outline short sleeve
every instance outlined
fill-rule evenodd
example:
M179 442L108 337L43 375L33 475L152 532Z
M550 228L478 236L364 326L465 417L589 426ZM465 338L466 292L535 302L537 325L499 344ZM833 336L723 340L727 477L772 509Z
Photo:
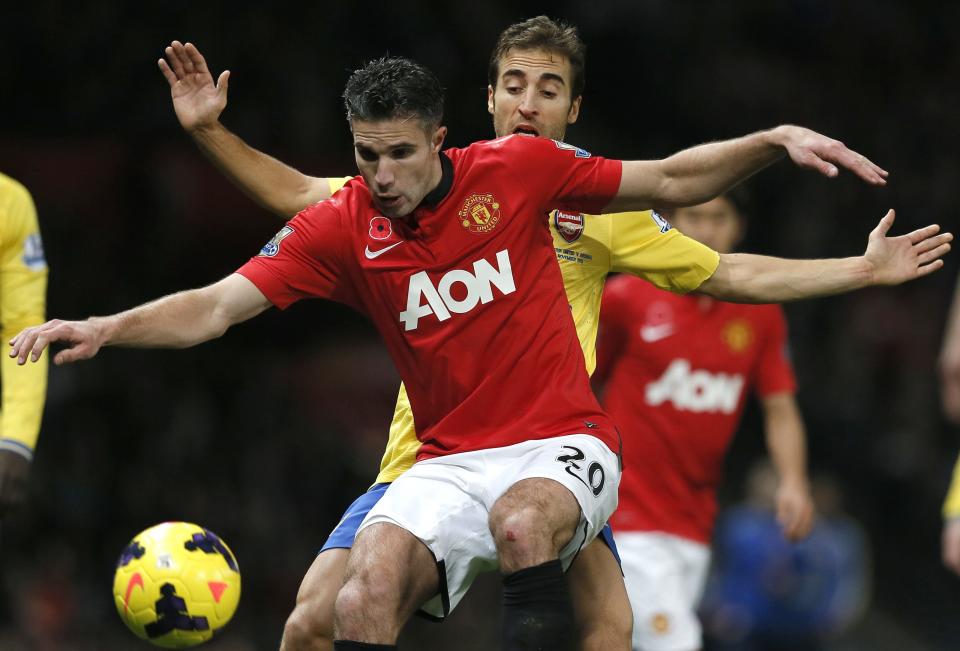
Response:
M768 331L765 336L759 362L756 387L759 395L764 397L778 393L792 393L796 391L796 380L790 356L787 335L787 326L785 317L782 307L778 305L763 306L768 311L767 327Z
M237 271L255 284L272 303L283 310L302 298L326 298L357 307L357 301L350 282L345 253L352 233L343 222L342 209L334 201L324 201L307 208L291 219L259 252Z
M613 271L627 273L643 278L659 288L676 293L686 293L696 289L715 272L719 263L719 253L681 233L653 211L619 213L611 215L612 228L611 247L611 267Z
M559 209L590 214L599 214L615 197L620 185L622 166L620 161L597 157L584 150L562 142L544 138L521 135L514 135L503 139L503 147L508 159L508 164L515 165L519 174L526 182L527 190L542 198L545 210Z

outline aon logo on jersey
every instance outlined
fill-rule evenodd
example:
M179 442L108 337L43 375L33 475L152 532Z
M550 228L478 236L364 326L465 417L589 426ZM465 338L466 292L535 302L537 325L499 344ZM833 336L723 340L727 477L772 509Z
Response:
M471 311L478 303L485 304L491 302L494 297L494 286L504 296L516 291L508 250L503 250L496 254L497 268L482 258L473 264L473 273L466 270L452 270L446 273L435 287L425 270L411 276L409 282L407 308L400 313L400 320L408 331L417 329L419 320L433 313L440 322L451 319L451 313L461 314ZM458 300L452 296L453 287L459 283L466 289L466 296Z
M658 406L667 401L671 401L677 410L731 414L735 411L739 403L744 383L744 376L737 374L711 373L704 370L692 370L689 360L676 359L670 365L659 380L646 385L646 400L652 406Z

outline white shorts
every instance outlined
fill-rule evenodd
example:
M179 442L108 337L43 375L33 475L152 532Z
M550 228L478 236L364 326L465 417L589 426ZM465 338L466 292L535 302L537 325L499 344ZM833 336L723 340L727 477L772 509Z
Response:
M581 509L580 523L572 540L560 553L565 570L581 548L596 537L616 507L620 477L619 458L604 443L590 435L579 434L525 442L511 446L449 455L418 462L392 484L362 522L358 531L372 524L384 522L402 527L422 541L434 555L440 572L440 592L421 607L422 613L441 620L455 608L479 573L498 569L499 563L493 537L489 529L489 513L497 499L518 481L530 478L547 478L559 482L573 493Z
M614 536L620 554L626 586L634 617L633 651L694 651L702 647L702 630L696 612L705 585L710 559L710 548L706 545L680 537L658 532L635 532L619 533L615 531Z

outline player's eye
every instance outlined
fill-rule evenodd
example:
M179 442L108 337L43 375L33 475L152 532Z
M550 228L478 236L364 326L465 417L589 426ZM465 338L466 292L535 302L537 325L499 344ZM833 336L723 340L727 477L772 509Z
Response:
M513 95L517 95L523 92L523 88L520 86L507 86L506 89L509 94Z
M370 150L366 149L357 149L358 153L363 160L369 162L374 162L378 160L378 155L374 152Z
M392 156L396 159L401 159L409 157L412 153L412 149L408 148L399 148L392 151Z

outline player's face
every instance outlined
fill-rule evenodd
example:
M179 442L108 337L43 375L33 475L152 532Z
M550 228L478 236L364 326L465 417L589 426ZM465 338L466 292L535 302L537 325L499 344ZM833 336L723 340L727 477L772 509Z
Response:
M427 127L417 118L376 121L351 120L357 166L371 192L374 202L383 215L389 217L402 217L411 213L426 195L439 183L442 174L438 155L446 133L446 127Z
M497 84L495 88L488 86L488 111L492 114L496 136L500 137L516 133L525 133L563 140L567 126L578 119L581 97L571 98L571 66L567 57L542 50L529 50L510 50L499 60Z
M742 239L744 224L732 203L722 196L704 204L675 210L670 216L670 221L679 231L721 253L730 253Z

